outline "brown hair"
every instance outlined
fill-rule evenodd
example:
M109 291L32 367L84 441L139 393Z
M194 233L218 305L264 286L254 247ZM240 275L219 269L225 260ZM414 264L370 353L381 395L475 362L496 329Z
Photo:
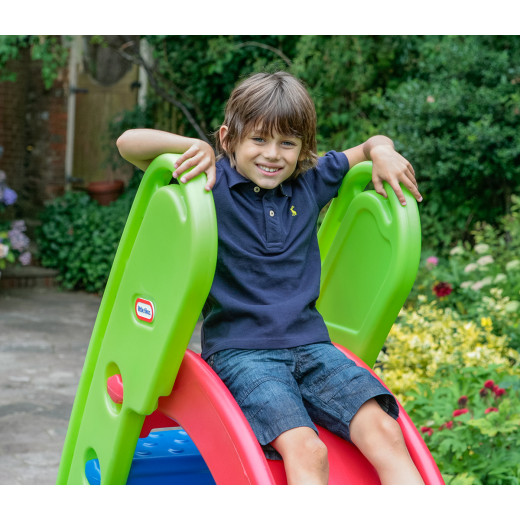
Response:
M276 132L282 135L295 136L302 140L302 147L296 168L292 178L317 165L316 124L316 114L314 104L307 91L300 81L287 72L280 71L273 73L256 73L237 85L231 94L226 106L223 125L227 126L228 130L223 143L220 141L219 132L216 132L216 149L219 157L226 156L235 167L234 154L236 147L250 132L260 129L266 135L271 135Z

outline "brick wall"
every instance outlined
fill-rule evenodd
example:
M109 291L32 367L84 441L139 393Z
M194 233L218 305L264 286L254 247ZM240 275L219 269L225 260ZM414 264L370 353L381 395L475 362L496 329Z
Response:
M0 145L5 149L0 161L0 169L6 172L8 185L18 193L19 199L13 210L16 218L24 218L28 220L35 217L42 208L45 201L63 192L64 188L67 111L66 81L68 76L64 70L51 89L45 89L41 76L39 63L31 60L28 51L24 51L16 61L9 64L9 68L17 73L17 80L13 82L0 82Z

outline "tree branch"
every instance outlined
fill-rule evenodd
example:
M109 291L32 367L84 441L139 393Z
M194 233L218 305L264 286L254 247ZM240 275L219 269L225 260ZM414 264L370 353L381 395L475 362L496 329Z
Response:
M248 46L253 46L265 49L270 51L278 55L289 67L292 66L292 61L279 49L270 45L254 41L243 42L235 45L234 48L240 48Z
M166 89L162 87L151 65L148 64L138 50L133 53L128 52L127 49L131 48L135 48L134 42L127 42L118 47L112 47L117 53L125 59L135 64L144 68L151 85L158 94L164 99L179 109L183 114L195 130L201 140L209 143L209 140L204 132L184 103L172 95Z

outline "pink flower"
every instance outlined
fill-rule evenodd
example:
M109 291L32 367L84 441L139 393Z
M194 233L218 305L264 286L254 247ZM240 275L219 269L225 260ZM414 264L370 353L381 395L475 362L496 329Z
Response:
M496 385L493 389L494 392L497 397L499 397L505 394L506 392L506 390L497 386Z
M439 282L433 286L433 291L438 298L447 296L452 293L452 288L451 284L444 282Z
M431 256L426 259L426 264L433 265L433 266L437 266L439 261L438 257L432 256Z
M485 414L487 414L491 412L497 412L499 411L498 408L494 407L490 407L485 410Z
M487 380L484 384L484 387L492 390L495 385L494 381L490 379L491 380Z
M431 436L433 433L433 429L430 427L426 427L425 426L421 427L421 433L425 433L429 436Z
M453 425L453 421L451 420L443 424L439 427L439 430L443 430L444 428L451 429L452 429Z
M464 409L460 409L454 410L454 411L452 415L455 417L468 413L470 411L466 408L462 408Z

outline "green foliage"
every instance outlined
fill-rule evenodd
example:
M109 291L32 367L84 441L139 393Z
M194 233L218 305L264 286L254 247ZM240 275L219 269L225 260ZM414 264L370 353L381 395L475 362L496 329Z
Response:
M379 128L393 137L399 149L413 162L425 200L422 206L423 235L427 243L433 247L446 246L466 236L472 222L483 221L493 223L509 209L511 194L520 189L520 136L517 130L520 116L520 64L516 58L520 50L520 40L515 37L492 37L472 36L434 37L430 36L418 40L419 59L414 73L395 86L387 89L384 96L373 98L374 108L378 109L381 118Z
M305 82L315 103L318 117L318 137L320 149L328 149L332 148L342 150L358 144L377 132L378 120L374 118L375 112L371 109L372 97L381 95L382 90L398 82L404 77L410 62L414 62L414 37L378 36L309 36L299 38L293 66L290 71Z
M210 136L222 122L224 105L238 79L253 72L261 70L272 70L288 67L283 57L291 59L298 36L146 36L147 41L152 45L154 62L154 75L158 80L159 85L185 106L195 118L206 136ZM200 137L185 117L181 133L195 137Z
M489 365L462 368L443 364L432 379L437 384L431 385L429 381L419 384L417 390L410 393L409 415L422 432L425 440L447 484L520 484L520 375L516 374L497 378L497 366Z
M513 196L511 214L501 218L497 227L479 223L473 233L472 242L459 243L444 257L436 257L429 251L425 251L412 293L389 335L376 364L376 371L400 399L414 423L421 429L427 444L447 483L456 484L520 484L520 457L518 448L520 444L520 312L520 199Z
M102 292L108 279L114 256L126 222L139 180L135 178L128 189L119 199L108 206L102 206L91 200L87 194L70 192L61 197L57 198L47 205L41 216L42 225L37 230L37 242L41 264L46 267L56 268L59 272L58 282L66 289L83 289L90 292Z
M437 257L425 252L408 304L436 301L439 307L452 309L457 312L465 319L488 324L495 334L508 336L512 347L520 352L520 198L513 195L511 213L500 219L496 227L482 223L478 224L472 234L474 245L469 242L461 243L451 249L446 256ZM445 284L449 293L444 296L435 294L439 284Z
M4 35L0 37L0 81L16 81L16 73L6 69L8 62L19 58L20 52L24 49L30 49L30 55L33 60L40 60L42 65L41 73L46 89L50 88L57 77L61 68L65 65L68 55L68 50L63 44L62 38L53 36L33 36Z
M385 343L385 347L378 357L375 370L403 403L408 403L410 391L416 390L418 383L428 383L433 388L444 383L442 379L436 379L437 372L444 365L451 365L456 371L462 367L473 367L493 365L499 365L503 374L511 374L518 371L520 364L520 353L511 348L509 336L495 334L487 321L482 322L469 320L449 308L439 308L436 301L413 308L403 309L397 321L392 328Z

